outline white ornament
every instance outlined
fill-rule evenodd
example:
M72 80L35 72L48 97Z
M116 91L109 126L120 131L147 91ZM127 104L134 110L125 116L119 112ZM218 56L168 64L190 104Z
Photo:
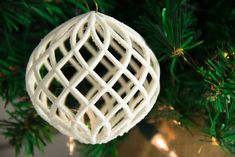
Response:
M43 39L33 52L27 65L26 80L26 87L32 102L36 110L41 117L65 135L70 136L79 141L88 144L105 143L123 134L128 131L147 115L156 101L160 88L159 80L160 74L160 70L158 62L153 53L139 34L126 25L106 15L94 11L73 18L56 28Z

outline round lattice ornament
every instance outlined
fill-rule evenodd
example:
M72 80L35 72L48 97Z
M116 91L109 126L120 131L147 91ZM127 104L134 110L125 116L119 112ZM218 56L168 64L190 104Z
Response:
M89 13L78 16L57 27L44 38L32 53L27 67L26 78L26 84L28 93L35 108L39 115L62 133L78 140L83 143L105 143L123 134L129 130L147 115L156 101L160 87L159 83L160 69L156 58L141 36L131 28L109 16L95 12L89 12Z

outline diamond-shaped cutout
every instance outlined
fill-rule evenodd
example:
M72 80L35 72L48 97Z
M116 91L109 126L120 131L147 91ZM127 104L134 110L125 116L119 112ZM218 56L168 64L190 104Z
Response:
M84 23L82 31L83 36L86 31L88 27L88 22L87 22L85 23Z
M39 72L42 80L47 74L48 72L48 70L44 64L40 67Z
M152 87L151 86L153 85L151 85L153 81L153 80L152 76L149 72L144 83L144 88L148 91L146 92L150 92L150 91Z
M63 90L65 88L63 86L57 79L53 78L48 88L53 95L57 97L57 95L58 97Z
M116 88L113 90L117 91L120 96L124 99L127 94L128 94L131 89L133 85L133 84L128 77L124 74L122 74L120 78L118 80L113 87L114 88Z
M86 48L84 45L79 51L85 61L88 62L93 56Z
M39 93L39 95L38 93L36 100L37 98L39 102L40 100L40 104L44 106L48 109L51 107L52 103L50 100L46 100L48 99L45 94L41 89Z
M70 40L69 38L64 41L64 45L68 53L71 49Z
M100 87L97 85L99 85L92 77L88 75L88 76L85 77L76 87L77 90L84 96L89 100L90 99L96 94Z
M126 49L114 39L111 39L111 43L108 49L108 50L117 60L121 60L121 59L124 54L125 51L126 53Z
M58 48L60 47L56 48L54 52L55 52L55 57L57 64L64 56L60 48Z
M122 85L118 82L120 81L117 81L112 88L118 93L119 93L121 88L122 88Z
M133 75L136 75L136 72L131 64L129 64L127 68Z
M47 104L48 108L51 108L52 104L51 100L48 98L47 99Z
M137 60L133 55L131 58L131 61L130 61L135 70L139 70L137 69L140 68L142 65L139 60Z
M56 110L56 114L59 118L60 115L60 112L58 108Z
M81 105L80 104L76 98L70 93L69 93L66 98L65 105L68 109L69 108L75 115L77 113Z
M49 65L52 65L49 57L48 57L47 61Z
M103 64L109 61L106 61L106 59L101 59L104 61L100 61L100 63L95 67L94 71L102 78L103 78L103 76L109 72L109 71L105 65Z
M134 56L132 56L129 64L127 68L133 75L137 77L137 72L138 74L142 65Z
M99 50L99 49L93 41L92 38L89 38L86 42L79 50L79 52L85 61L88 62L94 57Z
M108 82L113 76L117 71L117 67L107 58L109 57L104 56L99 63L95 68L94 71L106 82Z
M101 97L94 105L100 110L105 106L105 101L103 97Z
M65 77L69 80L71 80L72 77L77 73L78 73L77 69L69 62L67 62L61 69L62 72Z
M150 84L153 79L150 73L148 73L147 78L148 83Z
M43 98L43 91L40 91L38 96L39 100L42 100Z
M89 130L91 130L97 127L97 125L98 125L102 122L101 118L92 110L90 109L83 115L82 119L83 123L87 126Z
M34 84L34 90L36 90L38 85L35 83Z
M83 119L84 119L84 123L90 131L91 129L92 126L91 125L91 120L89 116L87 115L89 114L84 114Z
M135 99L139 97L140 95L141 97L141 92L139 90L134 94L133 98Z
M122 75L119 79L125 82L125 83L129 83L130 81L130 79L124 74L122 74Z

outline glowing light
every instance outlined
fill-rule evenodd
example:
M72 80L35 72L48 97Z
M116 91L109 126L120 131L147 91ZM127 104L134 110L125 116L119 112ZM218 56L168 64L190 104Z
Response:
M178 157L178 156L174 151L170 151L169 156L170 157Z
M229 59L229 57L228 52L224 52L223 56L224 54L224 58Z
M169 106L169 108L170 110L174 110L174 107L173 106Z
M213 141L211 141L212 145L218 146L219 144L216 138L214 137L213 136L211 140Z
M173 106L165 105L161 106L160 107L159 105L158 110L162 111L163 110L175 110Z
M164 154L165 154L169 157L178 157L178 156L175 151L174 151L169 148L165 139L163 136L164 135L162 135L158 133L159 134L156 134L153 136L151 140L151 145L152 143L155 147L164 152Z
M67 144L67 146L69 150L69 154L71 157L74 153L74 149L75 151L76 144L73 138L71 137L69 137Z
M181 125L181 122L174 119L175 120L172 120L173 123L177 125Z
M202 147L201 145L198 151L198 154L200 154L202 150L203 145Z
M168 145L167 145L165 140L164 139L162 135L158 134L157 134L152 138L151 142L153 145L159 149L161 149L165 151L169 151L169 149Z

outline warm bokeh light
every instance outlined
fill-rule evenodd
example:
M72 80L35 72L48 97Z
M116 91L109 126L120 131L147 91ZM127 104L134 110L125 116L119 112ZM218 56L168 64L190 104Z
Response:
M172 122L177 125L181 125L181 122L176 120L177 119L173 119Z
M69 137L67 144L67 146L69 150L69 154L71 157L74 153L75 148L76 144L73 138L71 137Z
M153 145L159 149L166 151L169 151L169 147L167 146L166 142L163 137L162 135L158 134L157 134L152 138L151 142Z
M166 141L162 135L158 133L159 134L155 134L151 140L151 143L157 148L163 151L167 154L168 157L178 157L178 156L175 151L171 150L170 149L168 146Z
M178 157L178 156L174 151L170 151L169 153L169 157Z
M214 137L212 137L211 140L212 145L216 146L220 145L219 144L216 138Z

